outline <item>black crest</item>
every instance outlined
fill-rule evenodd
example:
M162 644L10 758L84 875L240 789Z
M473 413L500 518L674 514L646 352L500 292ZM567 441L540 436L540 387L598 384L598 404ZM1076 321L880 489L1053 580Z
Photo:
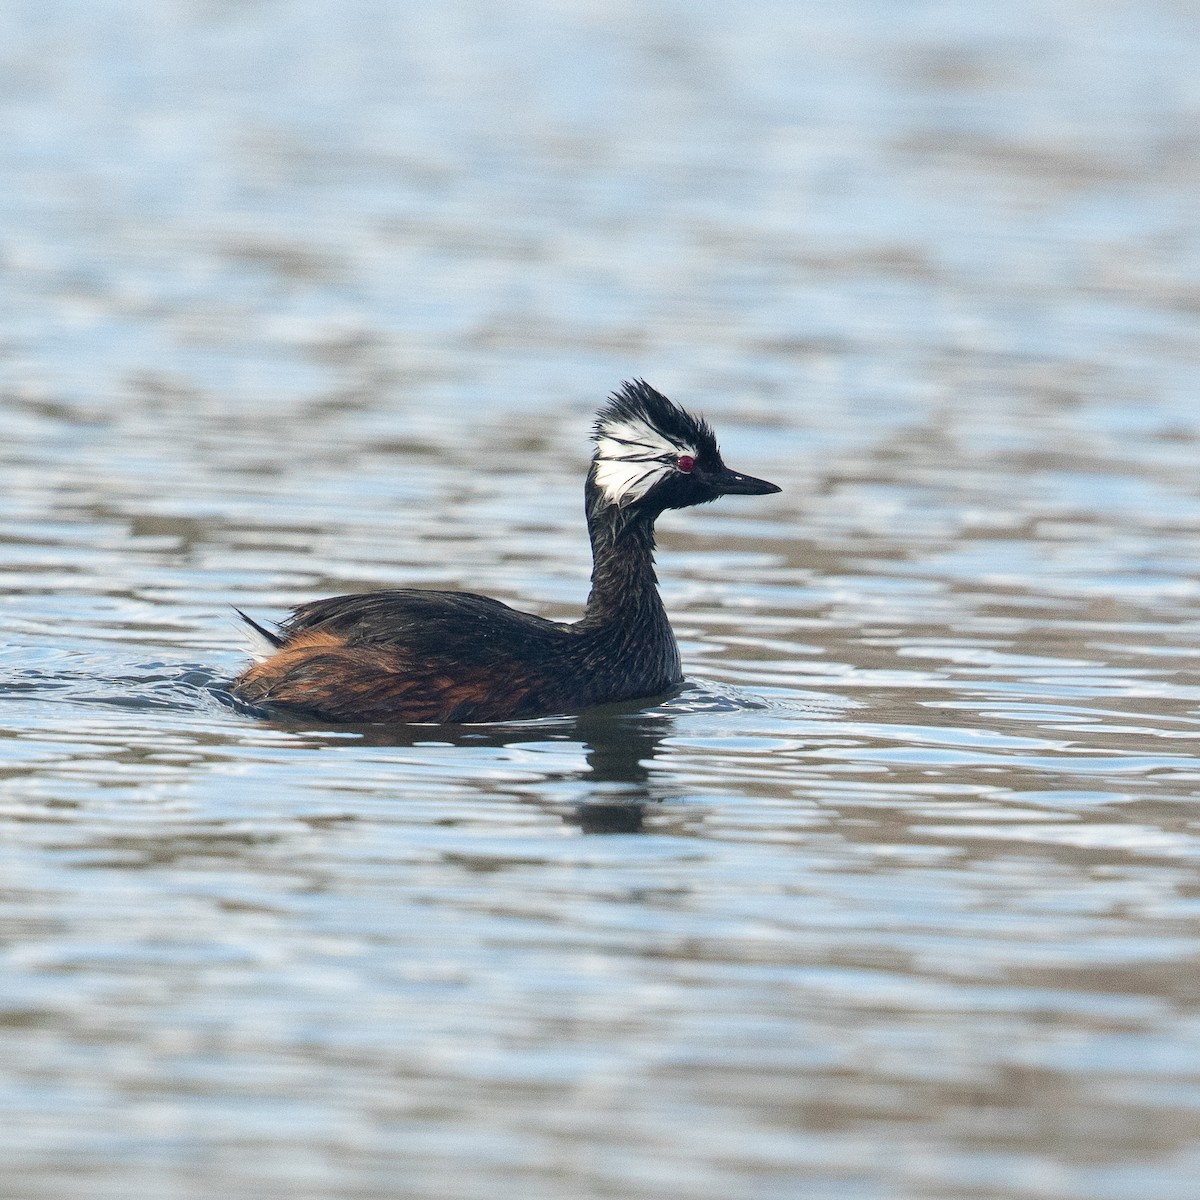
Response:
M642 379L623 382L598 413L593 429L594 441L603 436L615 425L634 423L646 424L680 449L687 447L699 457L718 456L716 437L707 422L678 406Z

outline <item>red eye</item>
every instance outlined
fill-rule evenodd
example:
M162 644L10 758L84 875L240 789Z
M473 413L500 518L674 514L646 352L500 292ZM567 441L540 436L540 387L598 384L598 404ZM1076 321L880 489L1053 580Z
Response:
M691 473L695 465L695 460L692 456L684 454L677 458L677 466L678 470L684 473Z

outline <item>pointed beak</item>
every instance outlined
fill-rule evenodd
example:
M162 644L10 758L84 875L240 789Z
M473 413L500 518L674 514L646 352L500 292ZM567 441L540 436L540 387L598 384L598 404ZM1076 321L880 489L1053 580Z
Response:
M777 493L782 490L779 486L764 480L732 471L727 469L725 473L718 482L721 494L764 495Z

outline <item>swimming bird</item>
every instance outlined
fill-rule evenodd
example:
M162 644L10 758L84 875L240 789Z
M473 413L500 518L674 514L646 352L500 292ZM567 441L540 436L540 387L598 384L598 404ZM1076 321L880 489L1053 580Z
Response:
M233 696L267 712L292 713L339 723L476 723L576 712L594 705L662 696L683 681L679 650L658 591L653 559L655 521L662 512L710 502L724 495L767 495L781 490L777 485L731 470L724 464L712 428L640 379L624 383L598 412L593 429L594 450L585 485L586 514L593 559L591 588L583 618L571 623L548 620L474 593L406 588L335 597L302 604L274 631L238 611L258 642L259 658L229 684Z

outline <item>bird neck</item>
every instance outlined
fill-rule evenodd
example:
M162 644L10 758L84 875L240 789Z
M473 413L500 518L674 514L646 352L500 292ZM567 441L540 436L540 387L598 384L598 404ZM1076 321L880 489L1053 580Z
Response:
M606 699L632 698L663 693L682 679L679 649L657 589L654 567L654 522L658 512L633 505L623 508L602 502L589 476L587 513L593 558L592 584L584 617L574 627L588 656L589 670Z
M594 624L610 621L651 625L666 624L666 617L658 591L654 563L654 514L614 506L588 503L588 524L593 556L593 569L585 619Z

